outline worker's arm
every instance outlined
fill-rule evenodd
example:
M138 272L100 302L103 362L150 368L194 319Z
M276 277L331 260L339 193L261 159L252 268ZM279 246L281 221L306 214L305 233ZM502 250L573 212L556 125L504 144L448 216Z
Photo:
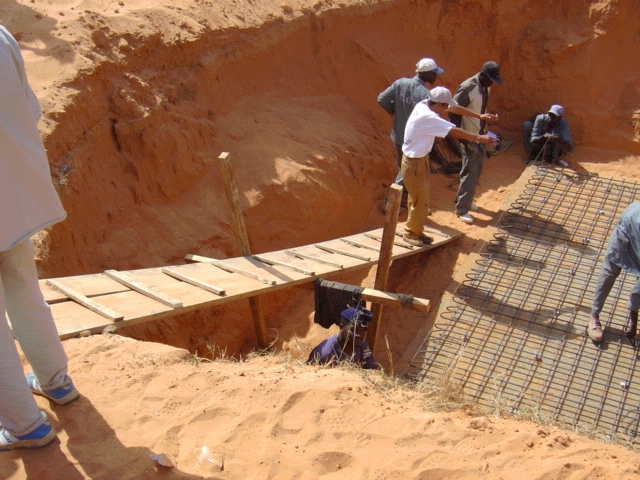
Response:
M454 98L458 104L458 107L450 107L448 112L451 120L457 127L461 127L462 121L462 115L453 110L459 107L465 110L470 111L466 107L470 104L470 100L469 93L474 87L473 85L468 85L465 87L459 86L454 96Z
M451 106L448 108L448 112L455 115L462 116L466 116L479 119L489 123L496 122L498 119L498 115L489 113L481 114L475 112L465 107L459 106Z
M497 145L497 139L493 137L486 135L480 135L472 133L457 127L452 127L448 134L453 137L471 141L482 144L487 145L493 148Z
M544 117L544 113L536 116L531 134L530 141L532 145L539 145L544 139L546 127L546 123Z
M394 83L378 95L378 99L377 100L381 107L390 114L393 115L395 112L395 81Z

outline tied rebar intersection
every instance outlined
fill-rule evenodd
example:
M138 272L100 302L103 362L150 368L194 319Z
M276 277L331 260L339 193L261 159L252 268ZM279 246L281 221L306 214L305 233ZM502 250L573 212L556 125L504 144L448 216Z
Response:
M452 302L426 337L411 363L408 376L416 381L453 382L462 388L466 400L502 414L550 420L610 439L624 435L630 442L636 439L640 425L640 369L636 367L639 351L623 334L627 312L627 298L637 278L624 272L619 276L600 316L605 329L603 342L595 345L586 334L594 288L610 234L618 217L629 204L640 198L640 185L571 171L540 167L536 169L522 194L506 213L499 231L483 249L477 267L457 289Z

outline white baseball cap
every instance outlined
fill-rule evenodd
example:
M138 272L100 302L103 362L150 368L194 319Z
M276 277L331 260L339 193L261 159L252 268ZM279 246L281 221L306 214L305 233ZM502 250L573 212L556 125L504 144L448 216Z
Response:
M558 104L551 106L548 112L557 116L562 116L564 112L564 108L560 105L556 105Z
M433 72L437 74L443 73L443 69L440 68L433 59L429 58L422 58L416 65L416 73L423 72Z
M430 94L428 100L435 103L446 103L452 106L458 106L458 103L453 98L450 90L442 86L438 86L430 90Z

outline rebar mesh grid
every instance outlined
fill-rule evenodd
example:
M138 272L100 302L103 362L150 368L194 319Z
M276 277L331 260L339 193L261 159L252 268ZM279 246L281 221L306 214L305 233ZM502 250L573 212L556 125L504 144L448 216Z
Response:
M639 184L549 168L538 168L518 199L506 213L500 231L484 248L477 266L456 291L452 303L437 321L411 362L408 376L416 381L452 381L462 386L467 400L489 408L516 415L534 414L611 438L624 434L630 442L636 439L640 421L640 369L635 369L639 351L623 334L628 296L637 278L622 271L599 317L605 326L604 342L595 345L586 334L593 292L610 233L623 210L640 196Z

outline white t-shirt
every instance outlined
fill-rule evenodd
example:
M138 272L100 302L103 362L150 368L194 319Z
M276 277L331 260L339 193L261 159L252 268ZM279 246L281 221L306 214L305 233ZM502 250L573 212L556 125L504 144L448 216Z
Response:
M436 113L431 110L426 100L417 104L407 122L405 133L405 140L402 148L404 155L410 158L420 158L426 156L432 149L435 137L445 137L449 132L451 128L456 125L442 118Z

